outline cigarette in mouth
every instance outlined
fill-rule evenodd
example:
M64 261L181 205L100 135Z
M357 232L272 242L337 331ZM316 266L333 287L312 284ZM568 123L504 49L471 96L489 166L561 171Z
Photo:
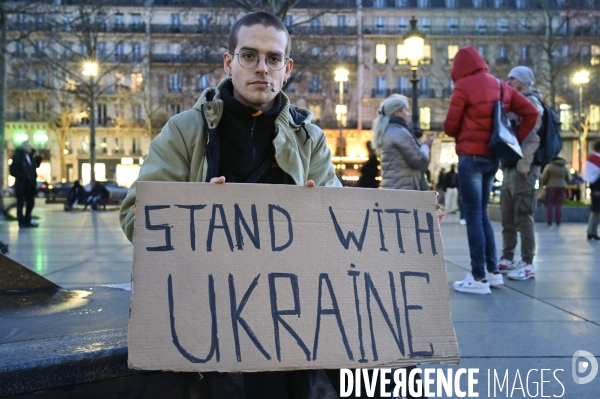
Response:
M272 92L275 92L273 85L269 83L267 83L267 85Z

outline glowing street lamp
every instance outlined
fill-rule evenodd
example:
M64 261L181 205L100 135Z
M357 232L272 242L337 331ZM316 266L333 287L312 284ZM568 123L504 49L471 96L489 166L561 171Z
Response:
M339 165L338 167L340 175L342 174L342 157L344 156L343 149L344 145L343 128L346 124L347 106L343 103L344 83L348 81L349 73L347 69L341 67L334 70L335 77L335 81L339 83L339 102L336 108L336 117L339 125L340 131L339 135L338 144Z
M412 102L413 106L412 119L413 130L419 138L420 124L420 120L418 102L418 90L417 86L419 82L417 75L418 66L423 57L425 44L425 35L417 29L417 19L413 16L410 21L411 27L404 39L404 48L411 67L412 73L411 84L412 82Z
M96 153L95 149L96 145L95 134L95 127L96 122L95 117L95 78L98 73L98 63L91 61L86 61L83 65L83 69L82 74L89 77L90 95L89 101L90 111L89 116L90 120L90 181L92 188L95 183L95 173Z
M589 72L585 70L581 70L574 74L573 82L579 86L578 120L579 124L578 135L578 143L579 173L583 172L582 171L583 161L583 136L582 138L583 130L583 92L583 85L589 83Z

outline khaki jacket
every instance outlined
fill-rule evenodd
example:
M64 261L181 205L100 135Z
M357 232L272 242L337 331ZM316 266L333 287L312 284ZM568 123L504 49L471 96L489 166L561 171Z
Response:
M172 117L163 128L161 132L151 143L149 153L142 165L137 180L132 185L120 208L120 224L128 239L133 242L134 228L134 214L133 209L136 202L136 186L138 181L206 182L210 162L205 155L205 148L208 138L208 128L213 129L217 127L223 113L224 102L220 98L220 89L228 80L224 80L215 88L206 89L193 108ZM276 161L283 171L290 175L297 185L304 185L306 181L313 180L317 186L342 186L335 174L330 151L326 144L325 134L320 128L310 123L313 114L305 109L291 105L288 97L282 92L283 100L282 109L275 122L276 136L273 141Z

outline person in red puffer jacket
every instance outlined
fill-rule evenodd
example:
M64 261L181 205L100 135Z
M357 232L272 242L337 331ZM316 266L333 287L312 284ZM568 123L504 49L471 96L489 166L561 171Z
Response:
M451 72L454 88L444 126L445 133L456 139L456 152L459 157L458 178L465 214L472 272L463 280L454 283L454 290L468 293L487 294L491 293L490 286L503 285L502 275L497 271L497 260L493 229L487 214L487 208L494 178L499 166L499 161L488 148L493 128L493 103L500 99L500 84L504 91L504 109L519 116L520 121L517 127L517 138L520 143L533 129L537 120L538 111L528 99L507 84L490 74L487 65L475 48L469 46L459 50L454 59Z

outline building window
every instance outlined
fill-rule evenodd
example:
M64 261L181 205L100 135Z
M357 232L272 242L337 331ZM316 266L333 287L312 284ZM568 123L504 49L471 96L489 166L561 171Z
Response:
M398 8L407 8L408 6L408 0L395 0L395 7Z
M288 93L295 93L295 87L294 83L288 83L285 89L285 92Z
M377 44L376 47L376 51L375 58L377 63L380 64L385 64L387 61L387 48L385 44Z
M557 35L566 35L568 30L568 20L569 19L556 17L552 19L552 31Z
M25 49L25 45L22 41L18 40L15 43L15 55L18 56L24 56L26 53Z
M600 45L591 45L590 49L591 55L590 62L591 66L600 65Z
M458 18L448 18L447 21L447 28L449 33L452 34L457 34L458 32L458 26L459 22Z
M447 8L451 9L456 8L457 2L457 0L445 0L445 2L446 8Z
M35 16L35 27L38 29L44 29L45 27L45 14L41 13L36 13Z
M203 74L199 76L198 81L198 90L201 91L202 91L209 87L210 81L210 74Z
M46 80L46 75L44 71L42 70L36 70L35 73L35 83L36 87L41 88L42 88L45 86Z
M485 34L487 30L487 23L486 19L481 18L477 18L479 19L476 19L476 33L479 34Z
M502 0L494 0L494 4L495 8L502 8L504 4L504 1Z
M124 152L122 148L121 147L121 140L118 138L114 138L114 146L112 152L114 154L124 154Z
M36 101L35 104L35 108L36 114L40 117L44 116L45 112L45 102L43 101Z
M571 106L567 104L560 104L560 114L559 116L561 124L561 130L564 131L569 131L571 130L573 114L572 113Z
M314 18L316 19L311 20L311 29L312 33L319 33L320 31L320 21L318 18Z
M141 14L132 14L131 17L131 23L132 27L137 28L141 26L142 22L141 18Z
M420 23L419 21L420 29L424 32L429 33L431 29L431 22L430 18L420 18Z
M337 26L343 28L347 27L346 26L347 21L346 20L346 16L344 15L342 15L337 17Z
M336 51L338 58L342 59L346 58L347 54L347 46L345 45L337 45L336 47Z
M171 104L170 107L170 114L172 118L174 116L181 112L181 104Z
M386 18L384 17L376 17L375 20L375 33L379 33L382 34L386 32Z
M40 56L45 54L45 41L41 40L36 40L34 43L34 49L37 56Z
M132 46L132 56L134 61L141 61L142 59L142 47L141 43L133 43Z
M477 51L481 56L481 57L485 59L487 53L487 49L486 46L482 45L481 46L477 46Z
M105 154L107 154L107 138L105 137L100 137L99 139L100 149L100 153Z
M181 75L179 74L170 74L169 81L169 91L172 92L181 92Z
M431 108L429 107L420 107L420 125L421 129L428 130L431 128Z
M137 121L141 121L143 118L143 109L141 104L135 104L133 108L134 119Z
M106 125L107 119L106 120L107 110L107 105L105 104L99 104L97 110L97 123L100 125Z
M530 55L529 46L521 46L520 51L520 60L523 61L527 61L530 59Z
M505 45L502 45L498 46L498 58L502 59L506 59L507 57L507 48Z
M409 78L405 76L401 76L397 78L397 92L406 96L410 96Z
M314 57L318 57L320 55L321 51L320 47L316 46L315 46L311 48L311 55Z
M176 28L180 27L181 23L181 18L180 14L176 13L172 13L174 14L171 14L171 27L175 27Z
M114 23L115 27L120 28L122 28L124 25L124 15L119 13L114 15ZM99 20L101 16L99 14ZM101 24L103 23L101 22L100 22ZM105 26L105 21L104 24Z
M132 144L131 151L131 155L140 155L141 153L141 140L138 138L132 138Z
M309 88L310 93L319 93L322 91L321 88L321 83L320 76L318 75L313 75L311 76L310 85L310 90Z
M448 58L448 62L450 65L453 61L459 49L459 46L457 45L448 45L447 52Z
M475 8L482 8L484 4L484 0L473 0L473 4Z
M405 34L408 30L408 19L406 18L397 18L397 28L399 33Z
M420 62L421 64L426 65L431 64L431 45L426 44L423 48L423 57Z
M319 104L308 104L308 108L311 113L313 114L313 118L312 119L316 121L317 120L321 119L321 105Z
M600 131L600 105L590 105L590 130L595 131Z
M516 5L517 9L525 9L526 7L526 0L516 0Z
M143 90L143 74L140 72L136 73L132 73L131 76L131 88L132 92L142 92Z
M447 78L446 97L450 97L453 91L454 87L454 82L451 77L449 77Z
M508 20L505 18L501 18L497 19L497 29L498 33L507 33L508 31Z
M180 55L181 51L181 45L178 43L171 43L169 46L169 54L173 56L177 56Z
M373 3L373 7L376 8L384 8L385 6L385 0L374 0Z
M406 52L405 51L404 45L400 44L398 45L397 46L397 63L400 65L406 65L409 63Z
M417 0L418 9L419 8L428 8L430 5L429 0Z
M286 16L284 20L284 24L288 30L288 32L291 28L293 24L293 16L289 15L287 16Z
M386 77L382 76L377 76L375 82L375 93L374 97L385 97L387 96L387 92L386 87L387 89L386 81Z
M209 24L209 16L206 14L200 14L198 19L199 27L200 32L205 32L208 30Z
M432 97L430 87L430 78L427 76L425 76L420 78L418 86L419 90L419 93L420 97L426 98L430 98Z
M123 43L119 43L115 46L115 50L114 55L116 61L120 61L124 59L124 45Z
M518 28L519 32L524 33L529 33L531 29L531 27L530 20L526 18L520 18L518 24Z

